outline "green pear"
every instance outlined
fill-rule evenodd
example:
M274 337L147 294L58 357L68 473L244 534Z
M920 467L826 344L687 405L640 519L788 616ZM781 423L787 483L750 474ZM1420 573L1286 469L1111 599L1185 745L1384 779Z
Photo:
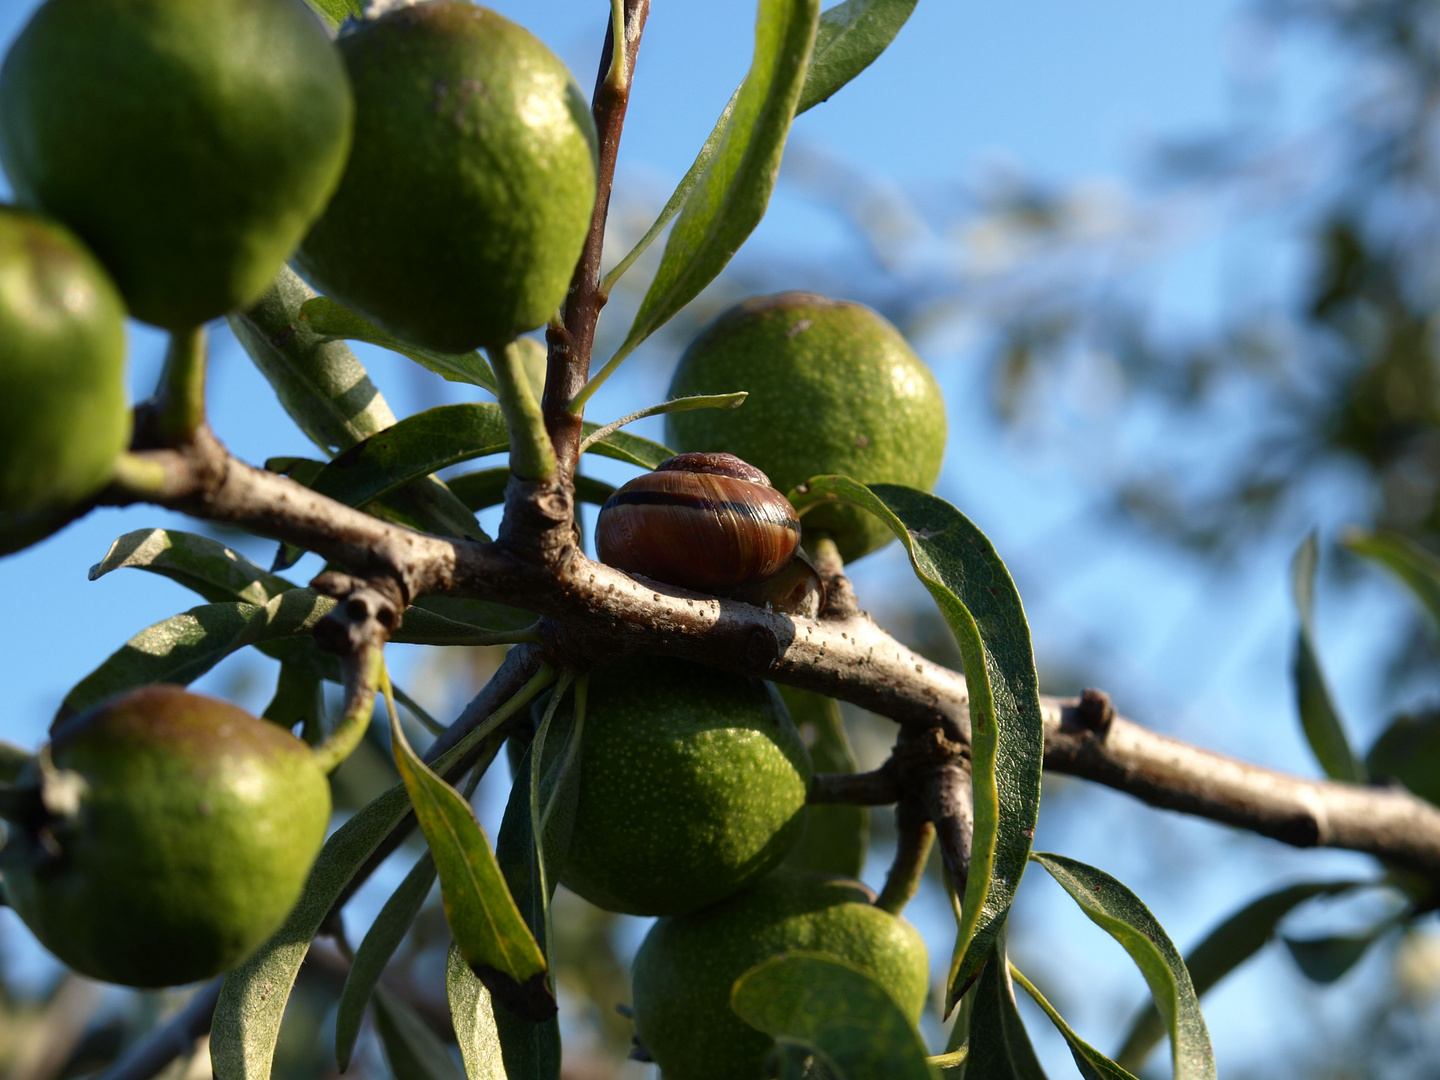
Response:
M740 409L675 412L666 416L667 443L684 452L719 451L731 452L766 472L777 489L785 493L814 475L843 474L863 483L891 483L931 491L938 476L946 442L945 406L937 381L895 327L867 307L800 291L751 298L725 311L694 339L681 357L668 391L670 397L748 390L749 396ZM802 518L808 544L815 534L831 535L845 561L853 561L892 540L888 526L858 507L837 504L816 507Z

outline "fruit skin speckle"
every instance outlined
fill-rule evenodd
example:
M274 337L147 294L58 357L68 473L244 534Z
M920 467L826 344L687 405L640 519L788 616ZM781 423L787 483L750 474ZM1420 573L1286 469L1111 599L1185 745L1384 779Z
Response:
M13 825L1 859L6 898L40 941L70 968L96 979L139 987L174 986L210 977L237 965L279 926L298 898L323 839L330 816L330 787L307 746L282 728L257 719L235 706L162 684L133 691L59 725L49 751L55 768L80 777L78 813L49 822L50 837Z
M842 474L864 483L892 483L930 491L939 475L946 441L945 405L937 382L895 327L867 307L804 292L787 292L748 299L722 313L690 343L680 360L667 393L670 398L748 390L749 396L740 409L679 411L666 416L666 443L682 451L721 451L733 453L763 470L783 494L816 475ZM815 507L802 518L807 535L823 531L833 536L845 561L853 561L892 540L888 527L858 507L838 504Z
M398 9L347 34L339 42L357 97L355 147L337 193L297 254L301 269L318 287L404 340L447 353L500 345L547 322L563 301L590 222L596 192L595 133L589 107L563 63L530 32L489 10L453 0L441 0Z
M700 912L658 920L648 933L635 959L633 980L635 1021L639 1038L661 1067L665 1080L758 1080L772 1039L744 1023L730 1009L730 992L737 977L767 958L793 949L826 953L859 967L886 988L911 1020L918 1022L928 989L928 958L922 938L910 923L873 906L873 895L858 881L780 869L739 894Z
M652 916L692 911L730 895L781 862L804 830L806 793L811 773L809 755L775 690L763 682L671 659L634 656L592 672L576 785L575 823L558 879L579 895L605 909ZM547 743L547 758L561 742Z

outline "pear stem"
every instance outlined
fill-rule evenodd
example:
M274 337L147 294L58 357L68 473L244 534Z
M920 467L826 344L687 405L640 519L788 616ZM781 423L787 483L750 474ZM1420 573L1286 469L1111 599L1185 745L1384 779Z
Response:
M343 657L341 662L345 678L345 704L341 718L333 731L313 751L317 763L326 774L335 770L358 746L370 724L376 691L388 683L383 658L383 647L377 644L365 644L353 655Z
M526 481L547 481L554 476L557 468L556 459L539 401L524 371L518 343L513 341L500 349L486 348L497 379L497 393L510 436L510 467L513 475Z
M896 855L883 889L875 903L877 907L894 915L899 915L918 890L935 837L935 829L921 805L916 800L905 798L896 807L898 840Z
M203 325L187 331L172 332L167 350L157 398L158 431L166 445L177 446L187 443L205 422L205 393L207 358L206 332Z

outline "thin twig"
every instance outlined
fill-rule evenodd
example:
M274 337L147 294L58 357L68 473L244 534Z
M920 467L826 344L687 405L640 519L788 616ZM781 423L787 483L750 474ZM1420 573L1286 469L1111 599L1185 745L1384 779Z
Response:
M917 798L909 797L901 800L896 809L897 849L883 889L875 902L876 906L892 914L899 915L918 891L936 834L935 825L927 818L925 809Z
M218 978L198 989L185 1006L168 1021L149 1033L93 1080L148 1080L162 1071L175 1059L193 1051L197 1041L210 1030L212 1016L218 1000L223 979Z

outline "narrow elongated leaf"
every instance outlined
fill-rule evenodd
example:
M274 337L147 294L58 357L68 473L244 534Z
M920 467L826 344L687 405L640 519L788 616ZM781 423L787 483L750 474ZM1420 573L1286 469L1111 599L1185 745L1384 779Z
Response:
M153 528L132 531L116 539L103 559L89 570L89 580L94 581L114 570L127 567L141 569L164 576L195 591L212 603L235 601L264 605L280 593L296 588L295 584L265 570L242 555L209 538L184 531Z
M862 971L833 957L822 953L790 952L767 960L745 972L735 983L731 996L731 1008L748 1024L773 1037L818 1051L840 1077L855 1080L873 1077L889 1080L931 1080L938 1075L928 1065L925 1046L913 1024L885 989Z
M203 605L155 624L140 632L76 685L66 697L55 720L70 716L123 691L155 683L188 684L243 646L309 633L336 602L306 589L292 589L261 605L236 602Z
M826 100L873 62L891 42L916 6L916 0L847 0L822 12L796 110L795 116ZM609 287L639 258L683 207L707 170L722 144L740 93L745 88L743 83L730 98L696 158L646 234L604 278Z
M421 909L435 881L436 873L433 859L428 851L423 854L382 908L356 952L338 1004L335 1039L337 1063L342 1072L348 1068L365 1010L385 968Z
M704 409L732 409L740 407L748 396L747 390L732 393L708 395L695 395L672 399L634 412L606 424L586 435L581 444L581 452L588 450L590 446L627 425L652 416Z
M1038 814L1043 752L1043 729L1033 653L1023 605L1006 568L987 538L958 510L938 497L895 485L863 485L844 477L816 477L790 495L799 512L835 499L861 506L880 518L904 544L917 577L930 592L960 646L970 699L974 816L972 856L946 1002L953 1008L989 955L1024 871Z
M496 857L523 918L543 950L546 946L550 894L542 882L534 836L530 806L531 752L528 748L514 771L515 777L497 840ZM554 1018L538 1023L530 1023L500 1008L494 1012L506 1075L531 1080L558 1080L560 1075L561 1047L558 1019ZM555 879L552 875L546 885L553 885Z
M1343 725L1328 688L1314 642L1313 615L1315 578L1319 559L1318 536L1312 532L1300 546L1292 562L1292 588L1299 619L1293 675L1296 690L1298 711L1307 740L1326 775L1335 780L1358 783L1366 779L1364 768L1350 747Z
M507 1080L496 1020L489 992L470 968L458 947L452 942L447 957L447 996L457 1041L462 1055L467 1080Z
M590 446L586 452L636 465L648 469L653 469L670 457L675 456L676 452L656 442L621 431L616 431ZM586 421L582 429L584 436L592 434L600 426Z
M1037 1059L1017 1007L1002 934L993 945L974 990L975 998L969 1026L968 1052L964 1074L968 1080L1045 1080L1045 1074Z
M1010 963L1009 970L1012 978L1019 983L1048 1016L1067 1042L1077 1066L1084 1080L1134 1080L1133 1075L1080 1038L1057 1011L1039 991L1014 965Z
M1297 906L1317 896L1337 894L1364 883L1356 881L1338 881L1292 885L1264 895L1244 906L1212 930L1184 959L1195 993L1200 998L1226 976L1253 956L1271 940L1280 921ZM1150 1051L1165 1035L1165 1023L1151 1001L1137 1015L1116 1060L1121 1066L1134 1072L1141 1068Z
M289 731L301 723L303 736L310 745L317 745L323 735L324 704L323 699L323 676L316 665L301 661L281 662L275 692L262 717Z
M815 38L819 14L819 0L759 0L753 62L738 95L716 152L680 210L656 275L615 358L605 366L607 371L676 313L718 275L763 216L778 175L781 159Z
M391 731L396 763L415 807L417 819L434 856L448 922L466 960L500 1003L520 1016L537 1022L555 1015L555 1003L545 982L546 960L519 911L482 830L469 804L412 751L399 724L392 719Z
M1440 804L1440 712L1432 711L1413 715L1402 715L1394 719L1378 738L1367 754L1367 767L1374 776L1397 780L1413 793L1436 804Z
M508 467L480 470L449 478L447 485L456 496L473 512L501 504L504 500L510 474ZM574 478L576 496L580 501L598 505L602 504L617 490L614 486L591 477L577 474Z
M395 1080L467 1080L464 1074L453 1062L445 1045L406 1002L382 986L376 986L374 994L376 1026Z
M354 875L411 807L405 788L399 784L360 810L327 840L309 876L301 898L280 929L246 961L226 976L216 1010L211 1036L211 1057L216 1080L269 1080L275 1047L288 996L309 947L334 903Z
M228 316L233 333L270 384L288 415L317 446L328 453L348 448L396 422L395 415L368 376L364 367L344 342L324 337L299 319L302 305L317 294L287 267L283 267L271 287L250 310ZM312 0L312 6L319 2L334 10L336 26L361 0Z
M827 99L874 62L894 39L915 8L917 0L847 0L824 11L821 15L815 43L796 111L796 116Z
M400 627L391 635L391 640L400 643L432 645L488 645L505 643L514 640L514 632L504 628L484 627L452 619L420 606L411 606L406 609Z
M1312 981L1325 984L1337 981L1355 966L1373 944L1395 925L1395 921L1387 919L1366 931L1351 935L1337 935L1305 939L1282 937L1288 951L1304 975Z
M866 806L834 805L812 805L807 808L805 832L786 859L788 865L810 872L858 877L864 865L869 833L869 811ZM795 724L808 746L814 771L818 773L853 773L858 766L844 727L838 702L821 695L781 685L780 691Z
M332 27L337 27L348 17L360 17L363 13L363 0L306 0L310 7L314 10Z
M356 340L379 346L404 356L450 381L478 386L493 394L497 392L495 376L487 361L476 351L459 354L442 353L409 344L380 329L361 316L328 297L318 296L304 303L298 316L318 334L331 339Z
M1343 541L1346 547L1357 554L1389 569L1406 584L1436 622L1440 625L1440 558L1407 537L1392 533L1366 533L1357 531L1347 534Z
M1102 871L1072 859L1049 853L1035 853L1032 857L1067 891L1091 920L1114 937L1130 955L1144 977L1171 1039L1174 1080L1214 1080L1217 1073L1208 1033L1188 970L1173 943L1150 911L1126 886Z

